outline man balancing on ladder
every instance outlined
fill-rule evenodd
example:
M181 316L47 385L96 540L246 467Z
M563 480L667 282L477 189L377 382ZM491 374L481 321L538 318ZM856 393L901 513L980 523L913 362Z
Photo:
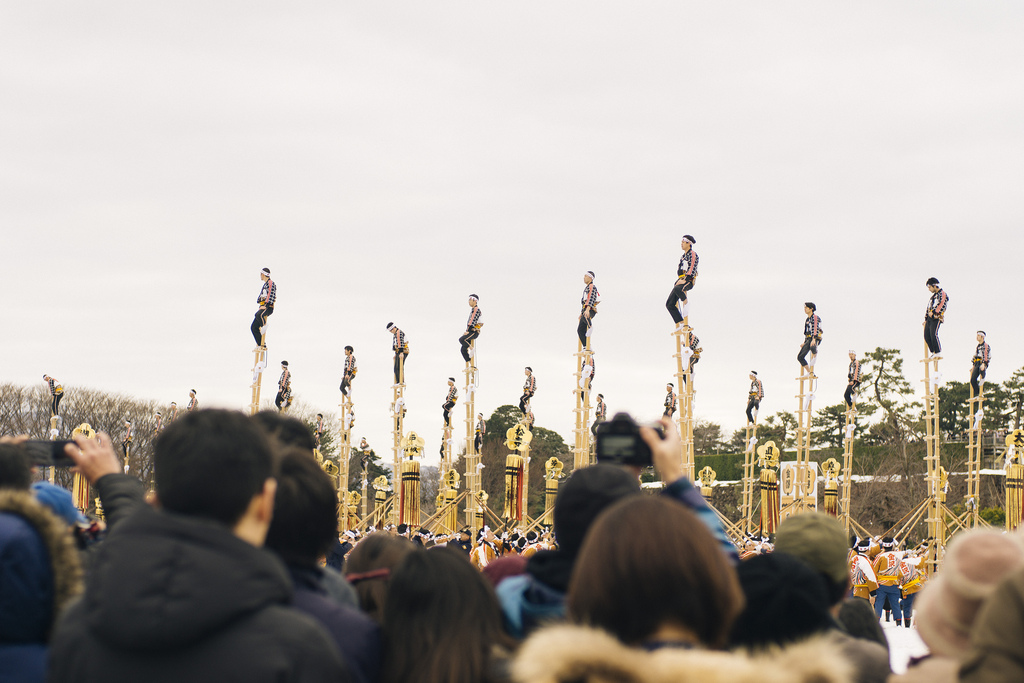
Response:
M475 356L475 349L471 349L472 342L479 337L480 331L482 327L480 320L482 314L478 305L479 297L475 294L471 294L468 299L468 303L471 308L471 310L468 320L465 334L460 337L459 341L463 358L468 364Z
M257 302L259 306L251 326L251 331L258 349L263 346L263 339L267 318L273 313L276 300L276 284L271 280L269 268L263 268L260 275L263 283Z
M699 257L692 248L696 240L690 235L684 235L681 242L683 253L677 269L677 280L666 303L667 308L676 326L676 331L682 331L683 319L688 313L688 303L687 292L693 288L698 272Z
M351 403L351 398L352 382L358 370L354 353L354 348L349 345L344 347L345 357L345 361L342 381L339 388L344 397L348 397Z
M587 349L587 339L591 336L593 318L597 315L597 306L600 302L600 295L594 283L594 271L587 271L584 275L585 288L581 300L582 309L579 318L579 322L577 331L582 349Z
M927 288L932 294L926 312L924 327L924 337L931 356L937 356L941 351L941 344L938 338L938 329L944 319L944 314L947 308L949 297L941 288L938 278L931 277L926 281Z

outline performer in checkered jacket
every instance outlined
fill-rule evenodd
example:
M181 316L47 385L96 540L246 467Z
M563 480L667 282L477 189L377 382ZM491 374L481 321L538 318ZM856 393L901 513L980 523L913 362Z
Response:
M313 431L314 440L316 449L320 448L323 435L326 430L324 423L324 419L322 414L318 413L316 417L316 422Z
M274 308L276 301L276 285L270 277L270 272L269 268L263 268L261 272L261 277L263 284L259 295L257 301L259 308L256 313L251 328L251 332L258 347L262 345L262 339L268 317L274 312Z
M666 385L667 393L664 403L664 409L663 417L667 418L671 418L677 410L677 395L674 391L674 384L669 383Z
M523 391L519 404L520 409L524 414L528 412L529 401L531 400L536 390L536 380L532 373L532 368L526 366L525 370L525 374L527 378L524 384Z
M349 396L351 389L351 383L358 370L354 354L354 350L352 346L344 346L345 358L345 362L342 380L339 389L344 396Z
M59 404L64 395L64 391L62 386L56 379L44 374L42 379L47 383L51 397L51 417L59 415Z
M691 330L689 337L690 339L688 347L691 352L688 363L688 371L691 375L694 373L696 364L699 362L702 350L700 347L700 340L695 333ZM684 383L686 380L685 375L684 377Z
M394 376L396 385L404 383L404 363L409 354L409 347L405 333L396 326L392 321L387 324L387 330L394 335L393 345L394 355Z
M821 319L816 313L816 305L811 302L805 302L804 306L804 310L807 317L805 321L804 332L804 341L800 348L798 356L798 361L803 368L808 366L807 356L809 352L812 356L812 361L811 365L813 365L813 356L816 356L818 347L821 341L823 333L821 326Z
M281 365L282 369L282 373L279 379L279 386L277 394L275 398L275 405L280 412L289 398L291 386L291 376L287 361L282 361Z
M190 391L190 400L187 405L186 410L190 412L198 409L198 403L195 388Z
M746 410L746 414L748 421L748 425L752 425L756 423L755 411L759 410L760 403L764 396L762 383L758 378L756 371L751 371L749 375L751 382Z
M594 271L587 271L584 275L583 279L585 286L581 300L581 306L582 308L577 329L578 337L583 348L587 348L587 340L590 336L592 329L592 322L597 313L597 306L600 302L600 295L594 283Z
M986 343L986 333L978 330L976 338L978 343L972 362L972 372L970 382L974 395L977 396L981 394L980 381L985 378L991 355L990 345Z
M466 333L459 338L462 356L466 362L470 362L476 353L470 348L473 341L478 338L482 327L481 318L481 312L478 305L479 297L475 294L470 294L468 301L471 311L467 322Z
M851 349L849 352L850 363L848 369L848 385L844 395L844 399L847 409L852 408L855 403L855 395L861 383L861 363L857 359L855 351Z
M924 337L931 354L935 355L941 352L941 344L938 338L938 329L944 319L944 314L947 308L949 297L939 285L939 279L932 277L927 280L926 286L932 294L926 311L924 327Z
M451 427L450 417L451 411L454 407L457 401L458 393L455 385L455 381L453 377L448 377L448 391L445 402L443 404L443 415L445 427Z
M677 269L677 280L666 303L666 307L677 326L677 330L681 330L684 315L679 309L687 306L687 292L693 288L698 272L699 257L692 248L696 240L690 235L684 235L681 242L683 253Z

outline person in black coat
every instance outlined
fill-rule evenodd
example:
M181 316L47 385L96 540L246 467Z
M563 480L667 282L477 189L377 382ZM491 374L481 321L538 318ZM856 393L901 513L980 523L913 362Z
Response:
M229 411L205 410L193 412L169 425L155 444L154 469L159 511L143 506L118 522L98 548L83 598L64 613L57 626L51 648L49 681L146 681L150 683L191 680L246 681L343 681L351 680L338 650L320 623L288 606L294 594L286 566L275 555L261 548L270 524L276 490L271 449L264 434L245 415ZM106 434L99 441L76 438L82 452L67 448L87 479L97 482L121 469Z

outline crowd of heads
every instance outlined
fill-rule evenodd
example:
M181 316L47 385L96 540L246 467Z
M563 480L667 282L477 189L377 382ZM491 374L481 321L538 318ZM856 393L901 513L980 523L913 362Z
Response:
M337 487L313 456L314 438L300 421L271 411L249 417L229 411L199 410L171 423L155 441L154 489L148 501L138 481L121 472L109 442L80 440L76 461L99 495L109 524L106 535L81 532L95 525L74 509L68 491L35 480L22 444L7 437L0 447L0 590L18 618L0 617L0 663L30 679L67 680L195 680L228 669L251 680L458 681L696 680L713 670L718 680L884 681L890 672L885 640L867 597L851 597L857 559L896 557L901 564L922 570L919 549L903 550L895 538L849 539L836 519L815 512L788 517L771 538L743 538L733 546L715 514L686 480L665 481L661 493L642 493L635 472L608 464L578 469L560 486L552 527L428 529L402 524L339 532ZM974 530L956 537L947 550L945 568L924 589L913 620L935 657L927 666L985 673L984 643L973 642L974 633L1003 633L989 604L1008 590L1006 581L1024 583L1024 547L1018 535Z

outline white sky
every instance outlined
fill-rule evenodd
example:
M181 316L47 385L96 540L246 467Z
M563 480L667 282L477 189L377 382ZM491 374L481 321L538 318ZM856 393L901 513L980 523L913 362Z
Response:
M183 404L194 386L203 406L246 407L253 343L249 333L261 267L270 266L280 293L268 336L271 362L263 397L272 398L280 359L291 361L296 399L326 410L336 409L344 344L352 344L358 359L356 438L364 435L381 451L390 440L390 340L384 325L392 319L410 335L407 427L428 437L428 454L436 453L447 377L462 369L456 338L463 332L469 292L482 296L480 413L518 400L525 364L538 376L537 421L571 440L576 317L584 270L594 269L603 300L596 323L597 381L610 409L655 419L674 369L671 321L663 305L674 280L681 234L695 234L702 265L690 316L705 349L696 380L698 414L731 430L742 426L749 369L759 370L767 392L761 415L793 409L804 300L816 301L826 334L819 359L818 407L841 401L848 348L901 347L911 380L919 380L926 277L938 276L951 297L943 338L946 379L967 380L976 329L986 329L994 351L990 379L1001 381L1024 363L1019 301L1024 147L1024 4L1004 2L802 2L232 3L6 3L0 6L0 222L6 259L0 380L31 384L47 373L71 384Z

